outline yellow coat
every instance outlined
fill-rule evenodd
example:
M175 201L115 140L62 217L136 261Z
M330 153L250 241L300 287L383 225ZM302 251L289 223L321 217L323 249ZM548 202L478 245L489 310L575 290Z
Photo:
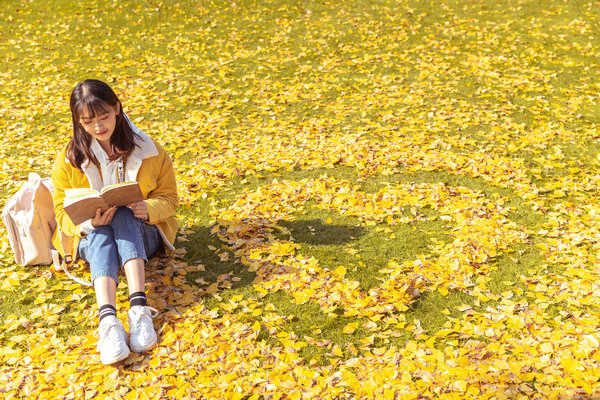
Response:
M178 223L175 214L178 204L178 199L175 176L171 160L164 149L159 144L139 130L135 143L139 145L129 157L126 163L125 180L139 182L148 209L149 219L147 223L158 226L166 248L173 249ZM89 162L82 164L83 172L70 164L66 156L66 148L60 152L53 166L51 176L54 189L54 207L58 228L53 235L53 246L64 256L65 252L62 248L59 229L63 234L63 243L67 243L71 240L65 240L65 235L73 240L73 247L66 252L75 258L79 241L82 237L81 226L75 226L64 210L65 189L74 188L90 188L98 189L102 186L100 172L97 166Z

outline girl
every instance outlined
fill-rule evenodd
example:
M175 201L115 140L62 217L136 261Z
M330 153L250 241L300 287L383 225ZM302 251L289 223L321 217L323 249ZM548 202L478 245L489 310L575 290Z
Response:
M54 205L58 227L52 242L62 254L76 254L89 263L99 311L98 349L103 364L111 364L127 358L131 350L141 352L150 349L156 344L157 339L152 320L158 311L146 305L144 266L147 260L163 245L172 250L177 228L175 213L178 203L175 178L171 161L163 148L129 121L116 94L106 83L96 80L85 80L77 85L71 93L70 102L73 126L73 134L70 141L59 155L52 169L52 182L54 186ZM111 208L103 213L98 208L94 217L76 227L63 209L66 189L88 187L98 190L105 186L126 181L138 181L145 200L129 204L128 207ZM128 285L130 308L128 313L129 329L129 342L123 325L116 317L116 291L120 266L124 269ZM73 237L73 248L62 248L60 235Z

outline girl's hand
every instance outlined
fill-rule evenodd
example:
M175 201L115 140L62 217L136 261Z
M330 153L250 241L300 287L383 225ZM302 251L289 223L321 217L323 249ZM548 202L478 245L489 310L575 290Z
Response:
M101 226L110 224L113 218L116 211L116 205L107 210L103 213L101 212L101 208L97 208L95 216L91 219L91 223L94 228Z
M134 216L145 221L149 219L148 209L147 204L143 201L139 201L137 202L133 202L128 205L132 210L134 214Z

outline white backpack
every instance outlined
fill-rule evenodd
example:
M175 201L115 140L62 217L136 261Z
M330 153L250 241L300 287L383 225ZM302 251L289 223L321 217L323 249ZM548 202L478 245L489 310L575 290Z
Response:
M62 268L69 277L84 285L91 286L89 282L82 281L68 272L67 265L73 260L70 255L66 256L64 261L60 262L58 252L52 244L52 237L57 226L54 210L53 199L53 188L50 178L42 178L36 173L30 173L28 179L16 193L9 199L2 212L2 219L7 229L10 245L15 255L15 262L23 266L36 265L48 265L53 264L57 270ZM63 244L69 239L60 236Z
M7 229L9 241L15 256L15 262L23 266L30 265L47 265L52 264L52 249L52 236L56 228L56 224L52 194L53 189L50 178L42 178L36 173L29 173L29 179L22 186L8 201L2 212L2 219Z

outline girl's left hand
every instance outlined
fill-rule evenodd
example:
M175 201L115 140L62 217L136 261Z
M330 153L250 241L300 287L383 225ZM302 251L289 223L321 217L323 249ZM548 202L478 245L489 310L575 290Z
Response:
M144 201L137 201L139 202L135 202L128 204L128 207L132 209L134 216L143 220L146 221L150 218L149 217L147 205Z

